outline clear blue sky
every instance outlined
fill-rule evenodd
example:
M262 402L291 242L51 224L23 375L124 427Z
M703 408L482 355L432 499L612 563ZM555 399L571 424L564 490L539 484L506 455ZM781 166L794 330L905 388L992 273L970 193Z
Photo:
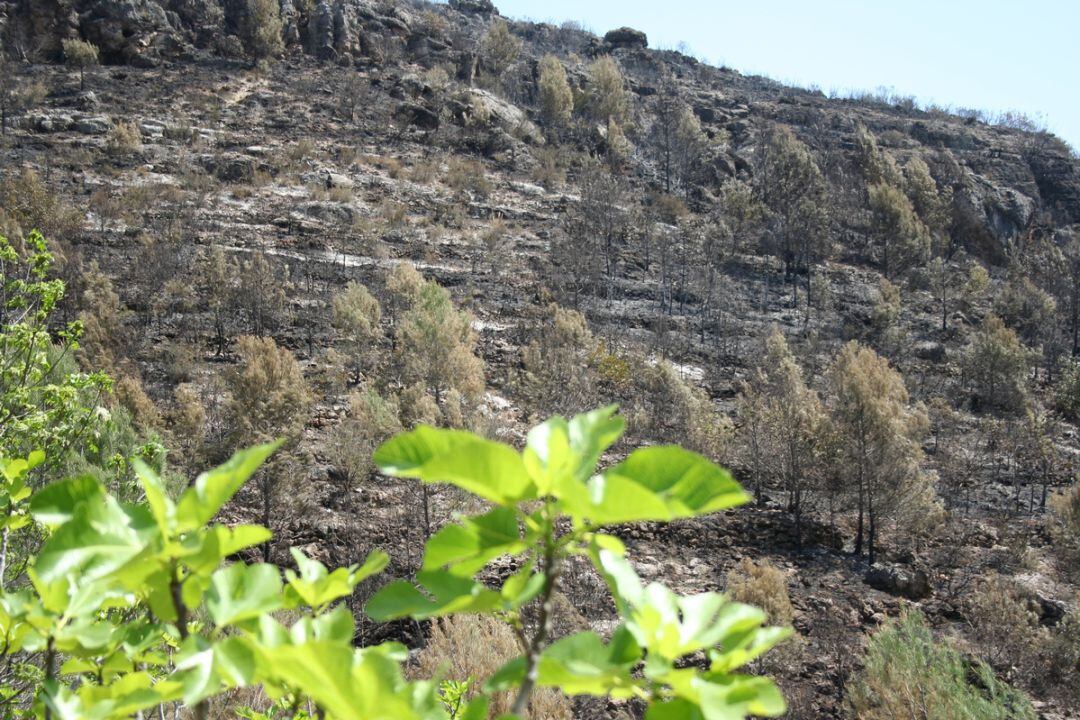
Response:
M823 91L888 87L924 102L997 111L1019 110L1033 117L1041 116L1048 127L1080 150L1080 0L735 0L494 0L501 13L508 17L558 23L574 19L598 34L625 24L647 32L650 46L674 48L684 41L697 57L711 63L800 85L817 84Z

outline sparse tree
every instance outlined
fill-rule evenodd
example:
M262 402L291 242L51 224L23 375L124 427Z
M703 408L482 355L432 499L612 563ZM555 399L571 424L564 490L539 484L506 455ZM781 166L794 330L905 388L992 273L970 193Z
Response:
M794 519L796 546L801 549L803 519L811 493L819 488L824 476L823 458L827 436L827 417L817 393L806 385L802 371L783 336L775 326L765 343L765 356L750 382L743 390L738 404L746 415L742 419L743 446L749 449L748 456L755 465L751 470L757 482L769 481L787 492L789 511Z
M560 307L553 303L546 308L540 318L531 318L523 325L532 336L522 352L523 384L536 411L543 415L554 413L569 416L595 404L595 389L592 374L587 368L589 358L596 350L596 341L589 330L585 317L580 312Z
M206 256L201 274L203 281L203 297L205 297L212 316L214 334L215 354L220 357L224 352L228 340L229 326L232 316L233 299L236 295L235 283L239 274L239 269L236 263L230 260L220 246L214 245Z
M294 449L307 422L313 400L308 384L295 357L287 348L279 347L271 337L242 336L236 341L240 365L227 375L228 409L234 442L239 446L285 438L287 452ZM283 458L262 470L258 480L263 525L269 528L275 525L274 505L286 470ZM264 561L270 560L271 546L268 542L263 545Z
M453 417L447 413L460 409L450 408L450 401L455 396L471 404L478 400L484 389L483 363L475 354L477 339L470 314L456 309L447 290L430 280L424 283L410 308L404 315L398 328L398 350L403 378L410 383L419 383L434 399L436 404L445 417Z
M539 62L539 88L541 109L542 115L547 122L556 127L562 126L569 122L573 111L573 94L567 79L566 71L561 61L553 55L545 55Z
M247 316L250 332L257 335L276 329L281 322L287 303L286 289L289 285L289 272L287 266L273 261L262 251L257 251L248 259L241 262L239 273L239 281L235 298L236 304L244 310Z
M606 54L592 62L588 69L588 79L586 89L586 105L590 118L605 123L612 121L620 125L625 119L629 109L629 99L625 86L625 79L615 59Z
M99 62L99 50L96 45L79 39L69 39L62 42L65 64L70 68L78 70L80 82L80 91L85 90L85 72L87 68L97 66Z
M280 56L284 51L283 28L278 0L246 0L245 14L242 29L245 48L255 63Z
M523 44L521 40L512 34L507 22L502 17L495 17L481 41L480 48L481 55L496 78L501 78L506 71L519 57Z
M353 383L359 383L366 356L381 336L379 324L382 315L379 303L363 285L351 281L343 291L335 295L332 301L333 326L345 334L345 340L351 349L353 368Z
M905 270L913 265L923 262L930 252L930 236L907 196L896 186L885 183L879 183L869 187L869 203L872 214L872 234L878 246L878 257L882 274L890 279L896 272Z
M940 188L933 177L927 164L922 158L916 155L911 157L903 166L904 188L917 214L927 229L933 241L935 253L945 256L946 261L954 248L947 238L948 228L951 218L952 190L948 187Z
M937 514L937 505L929 478L922 470L923 453L920 441L928 422L924 411L909 406L909 397L901 375L876 353L849 341L836 357L829 374L833 397L831 414L837 435L841 439L836 468L844 486L855 499L858 515L854 552L861 555L865 544L871 565L875 561L878 532L883 519L903 517L911 521L927 522Z
M1026 401L1025 380L1029 365L1030 353L1020 342L1015 332L1006 326L1000 318L991 314L986 317L974 334L965 352L963 363L964 378L972 399L973 407L978 410L992 410L1019 411Z
M827 255L828 248L826 204L827 189L824 178L808 147L796 138L793 132L786 126L775 126L761 134L761 142L758 149L758 171L755 175L756 189L761 200L771 211L772 227L769 234L769 249L784 263L785 277L792 285L793 304L797 304L798 294L797 273L801 270L809 271L812 265Z

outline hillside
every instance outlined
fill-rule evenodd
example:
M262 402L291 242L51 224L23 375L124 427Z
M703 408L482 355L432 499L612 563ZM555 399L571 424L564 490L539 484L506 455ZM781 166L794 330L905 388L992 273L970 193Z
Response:
M619 402L630 428L608 461L646 443L681 443L728 466L759 502L702 519L626 526L617 534L635 551L638 572L684 591L723 590L748 561L770 563L783 577L799 642L759 669L779 679L795 718L843 718L869 636L906 607L919 606L936 632L1032 696L1041 718L1080 717L1074 629L1080 601L1079 539L1053 498L1074 485L1080 442L1080 160L1061 140L1015 119L1007 126L881 99L841 100L649 48L643 34L624 28L601 38L569 26L503 22L487 0L454 0L450 3L283 0L267 53L253 39L249 5L239 0L0 0L6 130L0 145L0 233L13 239L39 227L50 241L69 289L61 314L87 327L78 361L118 379L110 408L131 417L126 433L170 447L169 470L182 479L226 458L237 445L288 435L288 451L268 479L228 506L229 519L261 521L276 532L271 559L288 564L290 545L335 566L358 562L374 547L390 552L392 578L415 575L426 535L470 506L450 488L428 490L377 474L368 456L386 436L422 421L474 430L517 445L538 420ZM851 340L875 351L904 381L895 403L907 445L865 460L869 469L903 467L880 481L880 521L862 547L862 488L851 490L852 424L844 425L843 347ZM769 458L786 426L751 401L772 392L782 367L820 425L800 467ZM615 610L595 592L601 580L583 564L566 570L565 627L607 628ZM364 620L359 609L382 580L366 581L350 601L364 643L393 637L419 648L429 626ZM639 717L636 706L575 700L575 717ZM101 64L65 68L64 39L95 44ZM254 335L298 361L299 377L266 359ZM567 78L557 84L551 56Z

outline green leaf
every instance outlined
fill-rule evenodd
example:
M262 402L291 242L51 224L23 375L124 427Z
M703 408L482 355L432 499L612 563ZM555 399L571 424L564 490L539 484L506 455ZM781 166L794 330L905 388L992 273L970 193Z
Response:
M72 520L77 507L90 500L98 500L104 496L104 490L99 482L91 476L87 475L74 479L53 483L34 494L30 502L30 512L39 523L48 527L55 527Z
M484 567L489 561L500 556L519 553L527 549L532 540L531 536L522 536L516 512L512 508L498 507L486 514L466 519L459 524L450 524L445 526L427 541L423 569L428 570L448 568L457 575L470 576Z
M620 464L593 478L588 485L589 497L564 501L570 513L601 525L608 525L639 521L667 521L679 518L700 516L739 505L748 501L749 497L727 471L699 455L675 446L660 446L637 449Z
M568 695L588 694L593 695L608 695L615 698L628 698L634 695L635 682L632 676L632 670L642 656L641 649L627 630L621 627L614 635L610 644L605 644L598 634L590 631L575 634L559 640L544 651L539 664L538 685L559 688Z
M576 416L569 422L558 415L535 427L528 433L526 450L523 455L525 465L538 488L538 494L563 498L584 494L584 483L592 476L602 453L621 436L626 422L615 414L618 406L612 405L602 409Z
M162 482L156 473L140 459L136 458L133 462L133 467L145 494L147 503L164 537L169 537L175 524L176 506L167 493Z
M257 618L261 615L281 607L283 603L281 579L277 567L269 564L247 565L243 563L235 563L212 574L210 587L206 595L206 604L212 618L218 626L232 625Z
M425 571L418 573L417 578L423 591L410 583L402 581L393 582L380 589L367 604L365 611L372 619L382 622L407 617L425 619L454 613L487 612L501 606L502 602L500 594L468 578L461 577L445 571Z
M291 552L300 571L299 575L291 570L286 570L286 578L290 597L313 608L320 608L334 601L351 594L358 583L385 568L390 559L383 551L373 551L368 557L362 567L339 568L330 573L321 562L308 558L300 549L292 548Z
M372 458L382 472L392 476L417 478L425 482L450 484L497 504L507 505L536 496L536 488L529 476L520 455L507 445L488 440L468 432L439 429L423 425L410 432L400 434L379 447Z
M112 496L99 496L94 499L81 502L75 506L74 513L69 520L59 527L45 543L38 555L34 565L36 572L44 582L49 582L70 573L79 574L81 583L95 580L119 569L140 554L156 528L147 508L135 506L121 507ZM59 516L58 505L50 503L48 512L54 517Z
M270 455L281 445L281 441L260 445L236 453L224 464L197 477L194 485L181 496L177 509L178 531L183 532L195 529L208 523L235 494L246 481L262 466Z
M434 713L437 701L432 690L420 694L402 678L398 664L394 656L378 647L355 651L347 645L322 641L316 641L297 645L284 645L267 651L273 673L279 680L299 689L304 694L309 696L335 720L369 720L373 718L391 718L409 720Z

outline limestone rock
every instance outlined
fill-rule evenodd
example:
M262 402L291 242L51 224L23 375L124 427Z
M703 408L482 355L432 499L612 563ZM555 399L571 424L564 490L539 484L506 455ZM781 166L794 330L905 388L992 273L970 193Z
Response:
M607 32L604 37L604 41L613 48L639 48L643 49L647 47L647 36L644 32L624 26Z
M875 563L868 571L865 576L864 581L871 587L890 594L902 596L914 600L925 599L933 593L928 574L924 570L917 568L909 568L891 564Z

